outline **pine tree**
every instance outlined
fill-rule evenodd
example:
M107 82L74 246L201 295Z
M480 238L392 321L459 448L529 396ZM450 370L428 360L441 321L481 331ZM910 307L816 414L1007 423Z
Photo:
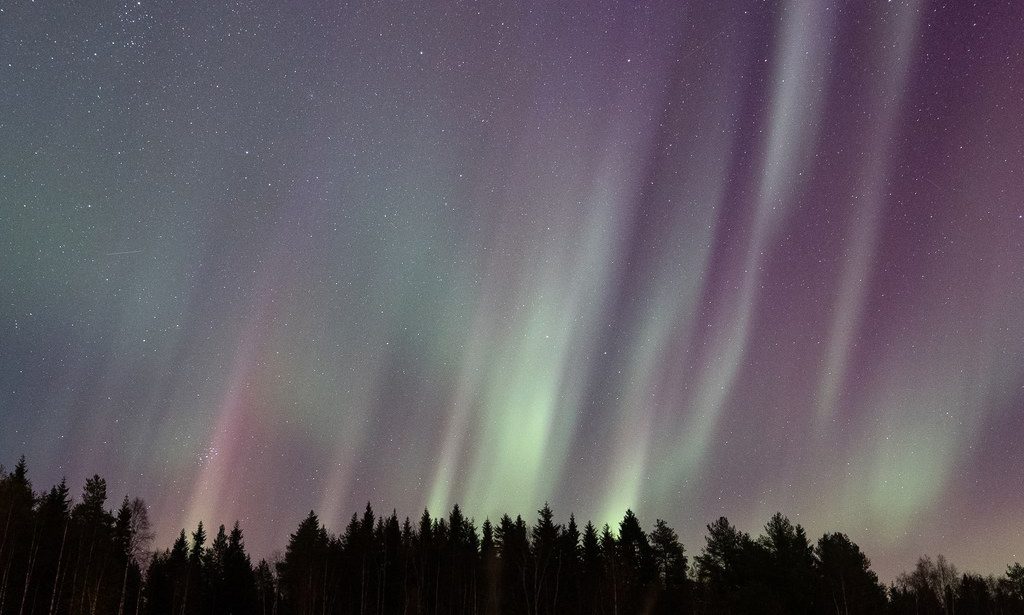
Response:
M500 568L500 561L497 554L494 532L494 527L489 518L485 518L481 528L481 533L479 563L479 570L481 601L481 608L484 613L498 613L498 595Z
M76 561L71 590L72 610L80 613L96 611L102 594L101 590L105 579L109 557L114 546L112 543L113 519L104 507L107 497L107 485L105 480L97 475L86 480L82 496L82 500L73 510L72 514L79 532L79 556ZM81 556L84 550L84 560Z
M502 516L495 534L496 549L502 562L500 583L501 587L501 612L532 613L532 603L527 580L528 571L530 563L530 549L525 522L518 515L514 521L507 514Z
M311 615L323 609L325 604L322 581L324 575L328 545L328 535L314 512L310 511L309 515L301 522L296 532L291 535L282 561L278 563L278 585L283 612L299 615Z
M556 586L560 580L559 542L560 526L553 522L553 512L546 502L544 507L538 511L538 519L531 532L532 578L532 608L534 613L549 612L549 606L557 602Z
M616 568L619 593L619 608L629 612L635 612L643 609L647 594L656 578L656 571L651 548L646 534L643 530L637 517L631 510L627 510L619 526L618 538L615 552L617 557Z
M221 612L227 615L241 615L253 612L256 607L257 586L249 555L245 551L242 531L237 520L228 536L222 555L220 568L222 583L220 595L222 608Z
M210 546L203 554L203 562L204 580L203 585L206 596L206 602L212 610L219 612L224 608L223 602L224 592L224 561L228 545L228 540L225 526L221 524Z
M49 582L49 596L47 614L53 615L57 610L62 578L66 570L65 555L67 551L70 526L70 512L71 506L70 491L64 478L61 482L52 488L40 501L38 511L41 525L48 539L43 552L49 552L50 557L46 559L40 571L45 582Z
M821 586L821 608L834 607L836 612L845 613L878 613L883 611L885 604L885 593L876 575L870 568L870 562L857 546L843 533L824 534L814 547Z
M189 571L188 558L188 543L185 530L183 528L171 549L168 559L169 576L172 583L173 608L170 612L176 615L186 610L186 602Z
M764 581L777 596L785 612L810 612L814 609L815 565L813 549L801 525L794 526L782 513L775 513L765 526L765 533L759 538L758 543L767 552L769 559L768 566L763 569L765 576Z
M1006 578L1013 594L1018 599L1024 601L1024 566L1017 562L1007 567Z
M748 535L739 531L724 516L707 526L706 544L700 555L696 557L697 577L704 587L703 603L705 608L711 612L727 612L733 609L742 588L747 581L744 568L745 552L749 550L752 542Z
M261 559L255 570L255 582L256 600L258 604L260 615L270 615L276 611L277 599L277 594L276 581L273 573L271 567L265 559Z
M650 541L656 573L663 591L663 596L659 603L659 610L664 613L678 613L688 608L688 563L683 546L680 542L676 533L664 520L658 519L650 536Z
M559 612L566 609L559 607L562 603L574 612L579 612L579 604L581 589L580 558L580 541L581 537L574 514L570 514L569 520L558 539L558 583L556 583L555 594L551 607L551 612Z
M140 560L153 536L151 531L147 508L142 500L137 498L131 502L126 495L116 517L114 533L119 557L123 560L123 570L117 615L123 615L127 612L129 583L134 587L134 601L137 612L141 594L141 581Z
M592 613L597 612L598 605L602 604L600 594L601 590L604 586L604 575L605 567L602 556L601 542L594 524L588 521L584 528L581 540L581 613Z

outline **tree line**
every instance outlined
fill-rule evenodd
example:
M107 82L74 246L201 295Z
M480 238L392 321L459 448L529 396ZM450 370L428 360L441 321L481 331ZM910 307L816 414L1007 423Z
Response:
M1001 577L961 573L941 556L920 558L915 568L888 585L880 582L863 551L843 533L827 533L812 543L804 529L777 512L756 538L739 530L723 517L708 525L704 546L691 560L673 528L659 519L648 532L629 509L616 527L579 526L574 516L559 524L546 504L532 523L506 515L479 525L456 505L446 516L433 517L426 509L416 522L392 513L379 516L368 503L362 514L354 514L340 536L329 533L312 510L291 535L282 556L253 564L237 522L230 530L221 525L211 539L202 523L188 534L183 529L170 548L150 550L153 537L144 501L125 497L118 507L108 509L106 481L97 475L87 480L77 502L64 481L46 491L33 491L23 457L10 473L0 465L0 615L243 615L525 614L615 615L688 613L703 614L1024 614L1024 567L1014 562Z

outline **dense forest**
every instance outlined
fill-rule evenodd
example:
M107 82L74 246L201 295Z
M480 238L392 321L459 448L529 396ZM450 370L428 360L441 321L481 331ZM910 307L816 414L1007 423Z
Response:
M23 458L10 473L0 466L0 615L109 614L209 615L220 614L297 615L358 614L484 614L787 613L858 614L862 613L969 614L1024 613L1024 568L1016 562L999 578L960 573L942 557L921 559L891 585L881 584L864 553L844 533L827 533L812 543L802 527L776 513L756 538L738 530L723 517L707 526L706 542L691 560L674 530L659 519L648 532L628 509L616 528L557 522L546 504L532 523L507 516L478 525L456 506L444 517L432 517L426 510L418 520L376 514L368 504L362 515L354 514L341 536L329 533L313 512L300 522L278 561L253 563L245 548L242 529L219 527L211 538L201 522L191 533L183 530L170 548L153 550L147 508L141 500L125 498L118 507L108 508L106 482L98 476L88 479L77 501L64 482L47 490L34 492Z

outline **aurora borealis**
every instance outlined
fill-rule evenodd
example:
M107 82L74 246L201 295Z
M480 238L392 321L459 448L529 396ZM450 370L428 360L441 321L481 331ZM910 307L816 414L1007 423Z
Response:
M1024 11L1017 2L536 2L142 2L79 3L15 0L0 3L0 462L9 467L24 453L37 489L66 477L75 489L94 471L109 479L114 500L131 491L149 502L159 545L169 544L182 526L241 522L254 553L270 554L311 508L335 531L365 503L411 516L459 504L476 519L506 511L529 517L547 500L559 515L612 523L626 509L674 524L691 553L700 549L705 524L722 514L751 531L780 509L813 534L840 528L862 545L884 580L928 551L986 573L1024 557Z

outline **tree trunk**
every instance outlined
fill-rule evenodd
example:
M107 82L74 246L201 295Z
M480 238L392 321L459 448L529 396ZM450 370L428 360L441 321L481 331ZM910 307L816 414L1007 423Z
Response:
M189 564L186 568L186 574L184 591L182 599L182 603L180 613L184 615L188 601L189 587L190 583L191 571L191 567Z
M386 591L387 571L387 567L386 552L387 546L385 541L385 553L378 577L379 579L377 589L377 607L375 613L378 615L383 615L384 609L384 592Z
M845 615L849 615L849 611L845 586L845 578L840 576L843 599L843 608Z
M403 615L407 615L408 611L408 590L409 576L408 572L409 566L408 557L406 557L404 562L403 575L403 607L402 611Z
M366 592L365 588L366 580L366 557L364 553L361 562L361 577L360 586L359 609L360 615L364 615L365 609L365 598Z
M326 615L327 611L327 595L328 591L327 586L327 575L328 571L326 562L325 562L322 585L322 590L324 595L324 599L322 605L322 610L321 608L322 615Z
M435 578L434 607L433 611L434 615L437 615L438 611L439 600L440 572L440 565L438 564L435 574Z
M126 594L128 574L131 561L129 557L126 562L123 575L122 586L118 610L118 615L124 615L124 609L126 598Z
M8 579L11 564L10 557L4 569L2 580L0 580L0 613L3 613L6 600Z
M3 537L0 541L0 559L5 554L7 542L13 511L13 502L8 510ZM4 594L5 586L0 589L0 595Z
M310 570L307 580L307 605L305 605L305 615L312 615L313 613L316 598L315 595L312 574L312 570Z
M92 564L92 557L95 545L96 527L94 526L89 549L85 565L85 577L83 580L83 584L79 612L85 611L86 599L88 592L89 583L88 579Z
M81 556L83 551L82 546L83 541L80 533L79 536L78 547L76 550L76 558L72 580L72 590L69 599L69 612L74 611L75 593L77 582L78 573L81 562Z
M23 595L19 609L19 615L23 615L25 606L27 599L34 565L38 551L38 541L37 532L33 532L33 539L30 548L30 553L23 591Z
M54 615L60 585L63 556L68 529L70 522L70 518L66 522L58 558L57 568L55 574L53 590L48 615Z
M559 554L558 563L556 569L555 581L554 594L552 602L552 613L558 613L557 606L558 597L560 586L560 575L562 564L562 558Z
M524 595L524 600L527 612L527 615L531 614L530 613L530 602L531 602L528 590L527 591L526 574L526 566L525 559L521 566L521 583Z
M456 575L457 561L453 558L451 569L450 585L449 612L450 612L456 603L459 593L457 589Z
M618 615L617 577L615 573L615 566L613 562L612 569L612 582L613 604L613 614Z
M107 563L106 557L101 568L99 577L96 586L96 591L93 597L89 615L96 615L98 601L101 593L101 589Z

